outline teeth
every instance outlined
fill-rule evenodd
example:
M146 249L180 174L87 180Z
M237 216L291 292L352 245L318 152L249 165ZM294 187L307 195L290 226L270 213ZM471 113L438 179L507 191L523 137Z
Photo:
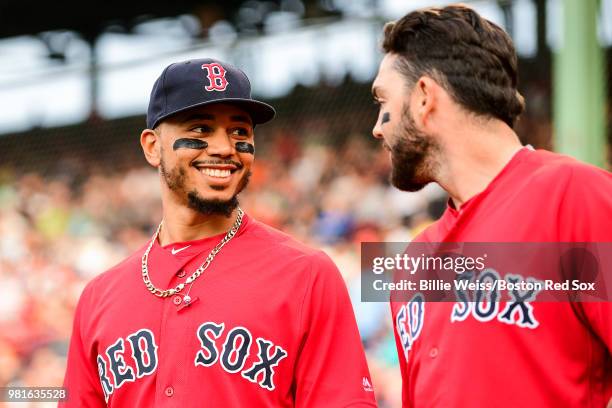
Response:
M230 170L225 170L206 168L204 168L200 171L204 174L208 176L215 177L223 178L225 177L229 177L231 173Z

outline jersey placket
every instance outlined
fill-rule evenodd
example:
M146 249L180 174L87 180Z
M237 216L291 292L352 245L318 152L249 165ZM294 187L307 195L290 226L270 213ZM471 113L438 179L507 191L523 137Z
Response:
M158 341L159 349L159 360L157 372L155 407L179 407L185 404L187 390L184 390L181 380L187 377L188 367L185 363L193 360L193 356L189 355L190 349L189 344L196 341L190 339L190 333L186 309L190 307L183 302L183 298L189 289L189 284L179 293L159 300L164 303L160 320ZM159 278L153 281L158 282L161 288L167 289L176 287L179 283L184 282L193 272L186 272L185 267L197 256L187 257L177 257L156 245L153 249L150 264L155 270L158 264L160 269L156 271Z

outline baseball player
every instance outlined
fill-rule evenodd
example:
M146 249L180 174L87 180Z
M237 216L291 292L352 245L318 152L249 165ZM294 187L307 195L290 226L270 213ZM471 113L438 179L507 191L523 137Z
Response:
M512 127L525 106L517 88L517 57L510 37L500 28L463 5L417 10L385 26L383 44L384 56L373 84L373 95L381 110L373 132L389 152L392 165L391 183L403 191L417 191L430 182L438 182L450 196L445 214L415 240L425 242L612 242L612 174L565 156L522 146ZM403 407L605 407L612 396L612 309L608 303L537 302L537 297L525 298L502 300L483 312L475 302L427 303L418 298L391 302L395 336L403 380ZM503 278L514 271L497 271Z
M240 69L213 59L196 59L169 65L154 84L147 115L147 126L140 139L147 162L159 170L164 218L151 240L129 258L91 281L83 291L76 311L65 380L69 400L60 406L79 407L376 407L364 353L346 287L334 263L322 252L307 247L288 236L248 216L238 205L237 195L246 187L254 157L254 126L272 120L275 109L251 98L249 79Z

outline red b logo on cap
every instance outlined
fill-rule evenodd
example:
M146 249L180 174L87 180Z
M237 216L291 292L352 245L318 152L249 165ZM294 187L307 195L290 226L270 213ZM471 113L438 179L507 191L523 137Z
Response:
M201 68L207 71L207 76L209 80L210 84L204 87L206 91L223 91L227 88L228 82L225 77L226 71L220 64L216 63L210 63L206 64L203 64Z

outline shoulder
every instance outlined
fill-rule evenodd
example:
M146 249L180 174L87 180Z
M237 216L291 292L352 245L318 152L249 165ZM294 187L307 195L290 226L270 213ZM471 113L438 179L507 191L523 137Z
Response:
M284 256L292 258L305 258L315 260L319 260L327 257L322 251L309 246L288 234L254 219L250 219L249 228L247 235L250 243L265 248L269 251L274 251L274 256Z
M540 163L538 168L534 170L531 179L532 189L538 190L550 200L557 200L561 206L568 210L574 211L581 208L586 209L593 207L612 210L612 197L609 193L612 188L612 173L605 170L564 155L549 152L537 151L531 156Z
M525 153L513 176L508 178L503 188L512 195L528 195L534 202L564 204L568 198L573 199L580 197L587 201L596 202L607 201L600 192L612 189L612 173L592 165L580 161L568 156L542 150L538 150Z
M245 235L246 241L243 248L252 253L260 254L268 259L273 260L277 268L285 274L289 273L296 277L312 282L320 275L329 278L341 275L330 257L322 250L309 246L286 233L258 221L250 219L249 229Z
M532 173L534 178L548 181L558 183L562 182L566 183L566 187L571 187L589 185L596 183L612 183L612 173L606 171L597 167L580 161L572 157L560 154L542 150L537 150L527 155L524 163L528 166L532 167Z
M533 154L534 160L538 160L542 163L533 174L531 184L532 198L539 194L545 202L557 208L553 214L559 240L571 242L609 241L612 237L606 221L612 211L612 197L609 193L612 189L612 173L570 157L554 153L537 151Z

